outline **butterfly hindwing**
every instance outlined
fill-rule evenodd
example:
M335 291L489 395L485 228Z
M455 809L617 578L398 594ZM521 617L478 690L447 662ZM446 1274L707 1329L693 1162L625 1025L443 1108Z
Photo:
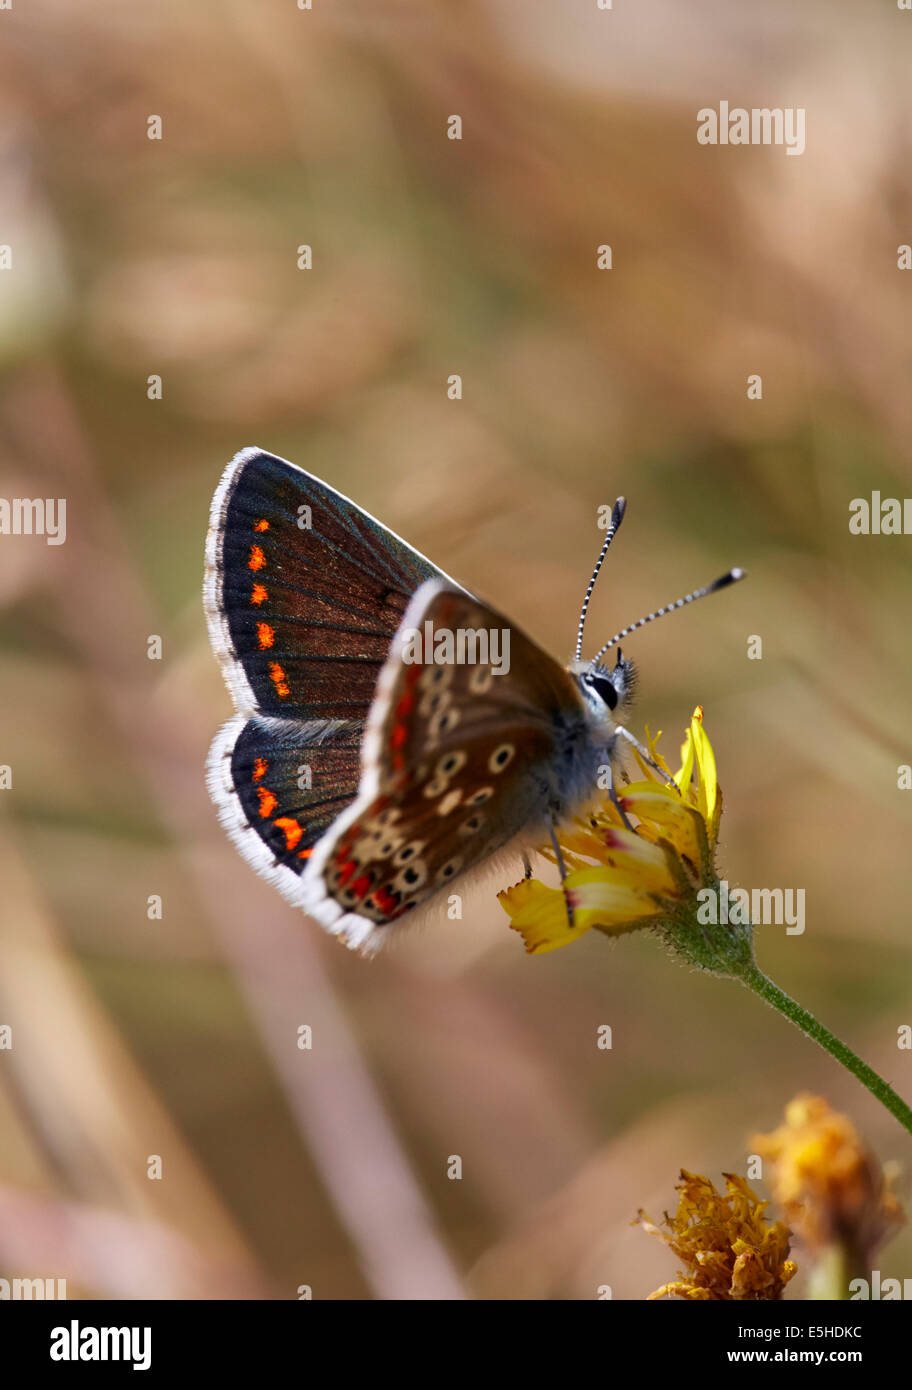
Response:
M213 500L208 541L205 603L212 642L238 709L289 718L365 718L393 635L415 590L430 577L444 577L436 567L348 499L293 464L253 447L240 452L227 468Z
M247 859L293 901L299 901L299 879L315 845L337 817L353 801L359 786L363 722L318 720L305 723L239 715L227 723L212 744L207 771L209 789L227 831Z
M557 743L577 738L585 719L576 686L568 674L506 619L464 592L440 581L425 584L409 606L380 679L365 738L363 775L358 797L316 848L303 876L303 905L326 926L345 935L350 944L374 948L388 927L506 844L527 825L538 825L557 791L552 782ZM507 642L508 662L479 659L484 651L476 642L474 661L419 662L406 659L406 638L415 631L426 637L425 653L436 645L438 633L498 633L501 659Z

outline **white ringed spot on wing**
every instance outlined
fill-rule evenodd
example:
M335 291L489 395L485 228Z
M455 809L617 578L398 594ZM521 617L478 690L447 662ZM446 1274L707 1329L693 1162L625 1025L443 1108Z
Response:
M415 892L423 885L427 878L427 867L424 861L420 859L415 859L400 870L393 882L394 891L398 892L404 896Z
M488 770L495 774L503 771L515 755L515 745L504 743L494 750L488 760Z

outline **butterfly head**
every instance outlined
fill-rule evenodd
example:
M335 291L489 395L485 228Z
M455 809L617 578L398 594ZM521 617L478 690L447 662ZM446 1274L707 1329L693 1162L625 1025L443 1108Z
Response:
M577 680L588 711L599 722L619 723L631 704L636 680L636 671L632 662L624 658L618 643L630 634L661 617L743 578L745 571L734 567L712 583L682 596L673 602L659 608L623 628L599 649L591 660L585 662L581 659L585 621L593 589L607 551L625 515L626 503L622 496L615 503L603 543L585 594L579 620L574 664L569 668ZM614 667L603 664L602 659L611 648L617 648Z
M633 662L623 657L619 648L614 666L608 666L596 661L578 663L574 671L582 696L591 714L600 722L606 719L618 723L631 705L636 682L636 670Z

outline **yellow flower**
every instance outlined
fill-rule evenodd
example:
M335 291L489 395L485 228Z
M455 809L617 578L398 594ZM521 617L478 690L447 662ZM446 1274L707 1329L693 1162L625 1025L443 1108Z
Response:
M544 953L574 941L593 927L614 936L646 927L660 927L681 915L682 904L693 903L702 884L714 883L713 860L722 807L712 747L703 728L703 710L696 708L681 750L682 766L673 777L647 730L650 757L667 775L671 785L635 753L644 778L625 786L618 800L632 829L627 827L616 806L606 798L557 833L567 871L562 891L530 878L497 895L514 928L522 934L529 953ZM573 907L574 927L569 926L567 904ZM553 861L551 848L540 851Z
M681 1169L679 1208L674 1218L664 1215L665 1231L640 1211L635 1222L666 1243L685 1267L676 1281L669 1282L649 1295L650 1301L671 1295L690 1300L778 1300L797 1267L789 1258L789 1232L783 1222L768 1223L764 1214L768 1203L762 1202L740 1176L725 1173L726 1194L719 1193L708 1178Z
M703 708L696 708L685 737L680 770L673 777L647 732L648 749L636 754L643 778L624 786L620 798L602 800L558 830L556 846L540 851L553 862L563 863L561 888L550 888L536 880L523 881L497 895L514 929L522 934L528 953L541 954L572 942L593 928L612 937L648 927L684 962L722 978L737 980L791 1021L841 1063L912 1133L912 1108L852 1050L760 970L754 955L753 924L743 916L718 911L724 887L714 867L722 803L713 751L703 727Z
M870 1258L887 1237L905 1222L904 1213L895 1195L890 1191L878 1161L863 1142L848 1117L832 1110L824 1099L803 1092L785 1107L785 1124L769 1135L755 1135L750 1142L758 1154L770 1160L769 1185L795 1231L814 1251L833 1245L843 1248L852 1263L870 1269Z

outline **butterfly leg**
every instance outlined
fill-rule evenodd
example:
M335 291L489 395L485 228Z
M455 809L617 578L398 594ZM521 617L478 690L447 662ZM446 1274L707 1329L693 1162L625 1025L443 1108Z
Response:
M615 783L613 768L609 762L607 765L607 771L608 785L607 789L609 799L617 811L625 828L632 831L633 827L619 799Z
M524 870L524 879L529 880L532 876L532 868L530 860L526 852L522 850L521 854Z
M655 761L649 752L640 741L623 726L617 725L617 733L628 741L637 751L641 757L663 780L669 787L679 790L674 782L669 776Z
M557 836L553 819L549 811L546 815L546 822L556 859L566 906L568 924L571 930L574 926L574 910L564 884L567 877L567 871L561 848Z

